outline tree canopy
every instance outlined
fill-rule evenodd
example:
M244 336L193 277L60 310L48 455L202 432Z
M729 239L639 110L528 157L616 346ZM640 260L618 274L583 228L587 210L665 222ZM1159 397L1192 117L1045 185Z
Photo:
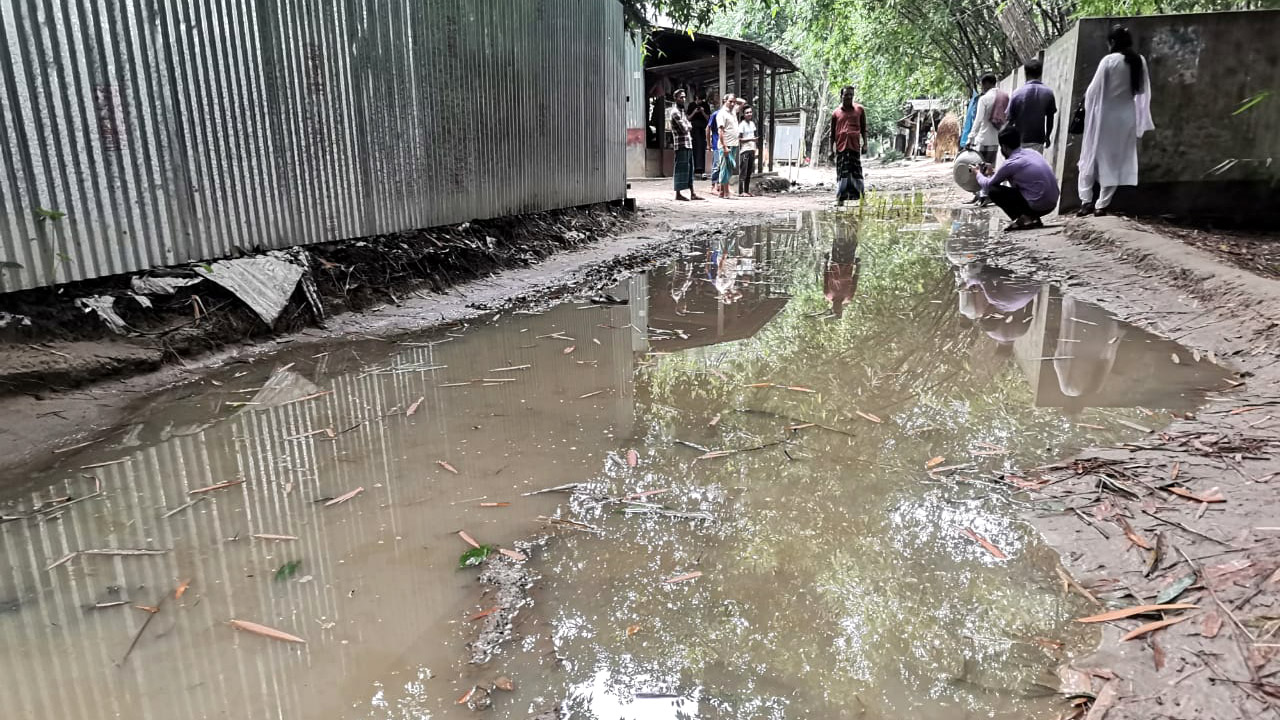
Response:
M658 17L675 26L727 35L757 42L793 59L802 70L802 76L788 80L790 90L804 95L797 103L815 110L843 84L855 83L873 126L886 129L894 122L904 100L922 97L966 98L984 71L1007 72L1023 62L1000 21L1016 24L1048 43L1065 31L1076 18L1086 16L1117 16L1214 10L1280 8L1280 0L624 0L631 21L642 27L648 18Z

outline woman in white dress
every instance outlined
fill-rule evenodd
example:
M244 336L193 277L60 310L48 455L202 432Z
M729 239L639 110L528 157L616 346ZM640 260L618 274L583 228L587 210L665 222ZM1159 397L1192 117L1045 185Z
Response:
M1154 129L1150 112L1150 83L1145 59L1133 49L1132 36L1126 28L1116 25L1108 36L1110 51L1101 61L1085 95L1085 126L1080 156L1078 189L1082 205L1078 215L1105 215L1118 185L1134 186L1138 184L1137 140L1147 131ZM1095 205L1094 199L1094 184L1102 186Z

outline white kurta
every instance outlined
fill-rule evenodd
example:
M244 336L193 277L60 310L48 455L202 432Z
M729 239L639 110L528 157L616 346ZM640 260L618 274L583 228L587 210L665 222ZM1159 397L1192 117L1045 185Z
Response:
M1079 163L1079 186L1082 195L1096 183L1103 187L1138 184L1137 140L1147 131L1154 129L1150 113L1150 82L1144 58L1142 72L1142 92L1133 95L1128 66L1121 53L1110 53L1102 59L1085 95L1085 126Z

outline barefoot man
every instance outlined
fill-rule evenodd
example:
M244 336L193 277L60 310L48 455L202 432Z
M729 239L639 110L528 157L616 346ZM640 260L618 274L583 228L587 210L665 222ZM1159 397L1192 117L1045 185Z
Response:
M856 200L862 198L864 183L860 157L867 151L867 128L864 107L854 102L855 88L851 85L844 87L841 94L842 105L834 111L831 124L832 132L831 143L837 170L837 205L843 205L846 200Z
M675 101L668 114L675 151L673 168L675 199L679 201L698 200L693 185L694 153L692 136L693 128L685 109L687 95L684 89L679 89L674 94ZM686 198L680 193L688 189L690 197Z

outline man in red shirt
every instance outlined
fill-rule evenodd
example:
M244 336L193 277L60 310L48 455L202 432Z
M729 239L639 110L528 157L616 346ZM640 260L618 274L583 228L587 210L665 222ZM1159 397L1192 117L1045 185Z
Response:
M843 205L846 200L856 200L862 198L864 187L860 156L867 151L867 128L864 107L854 102L855 89L852 85L842 88L842 104L833 114L831 125L831 142L837 170L837 205Z

